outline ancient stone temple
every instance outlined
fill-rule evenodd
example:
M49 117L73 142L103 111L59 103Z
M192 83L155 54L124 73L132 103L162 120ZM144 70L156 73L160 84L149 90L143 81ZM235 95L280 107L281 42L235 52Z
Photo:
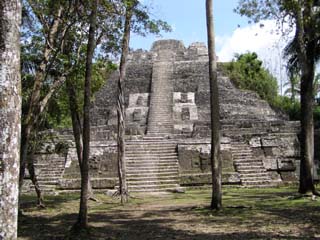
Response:
M126 114L126 160L129 191L158 191L171 190L181 186L210 184L210 124L208 58L206 45L199 43L195 43L186 48L182 42L174 40L162 40L154 43L150 51L137 50L130 53L125 84ZM223 162L223 183L247 186L270 186L289 181L296 181L299 170L299 144L297 136L300 125L296 122L291 122L271 108L266 101L260 99L256 93L237 89L228 78L219 73L218 77L220 94L221 130L222 138L221 147ZM117 115L116 111L117 87L117 72L115 72L96 95L92 110L92 134L90 166L93 187L97 189L114 188L117 184L117 161L116 143ZM41 185L46 191L79 189L80 177L71 130L65 130L56 134L56 140L34 156ZM55 150L60 143L68 143L69 147L59 153Z

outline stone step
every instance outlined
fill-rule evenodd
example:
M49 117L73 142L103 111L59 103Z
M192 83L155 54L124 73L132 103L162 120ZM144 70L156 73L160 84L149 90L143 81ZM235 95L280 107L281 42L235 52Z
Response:
M170 118L172 117L168 116L157 116L159 117L151 118L149 119L148 126L150 126L150 124L153 125L166 125L173 124L173 122Z
M160 131L162 130L157 131L149 130L148 129L147 134L151 134L153 135L155 134L164 136L168 136L172 135L173 129L169 130L164 130Z
M177 158L177 153L175 152L167 152L163 154L155 153L148 153L150 152L144 153L146 154L135 152L137 153L134 153L126 154L126 158L132 160L137 160L142 159L140 160L151 159L163 159L168 158L172 159L173 158Z
M138 180L128 180L128 186L147 186L160 186L164 184L177 184L178 180L179 179L156 179L152 180L144 179L140 180L140 179Z
M236 170L240 173L244 173L242 171L250 170L259 172L260 171L266 171L264 167L262 166L236 166Z
M40 181L54 181L52 180L58 181L60 178L60 176L54 176L56 175L52 176L47 176L41 175L37 177L37 180Z
M166 166L169 165L176 165L177 163L178 162L174 159L165 159L161 160L127 160L126 162L127 166L137 166L135 167L144 166L160 166L160 167L164 165Z
M232 153L232 155L236 156L251 155L253 154L251 150L246 151L242 150L239 150L235 151L231 151Z
M159 123L154 124L150 123L148 126L148 130L153 130L155 132L160 132L164 130L169 130L173 129L173 125L172 123L168 124L157 124Z
M52 189L50 190L54 190L55 189L57 184L49 184L39 183L39 188L43 191Z
M152 110L151 110L149 114L151 114L148 120L157 119L157 117L161 117L166 119L163 120L169 120L171 119L172 121L172 110L160 109L154 109ZM170 108L172 108L171 105ZM153 111L155 112L152 112Z
M172 167L176 165L177 165L177 163L173 161L160 161L156 162L127 162L127 167L138 168L150 167L157 168L161 168L166 169L171 166Z
M166 125L168 126L162 125L152 125L148 126L149 133L150 132L154 132L155 134L160 133L164 131L172 131L174 127L173 128L173 124L169 125Z
M171 143L164 143L166 142L161 143L155 142L151 142L144 144L140 142L137 142L133 143L128 143L126 144L126 148L130 149L130 150L134 149L139 148L139 150L141 149L145 149L146 151L150 151L150 149L164 149L171 150L176 148L176 145Z
M245 159L243 160L236 160L236 162L234 162L234 165L237 166L264 166L262 161L260 160L253 160L253 159L246 161Z
M254 156L249 156L247 157L235 157L233 158L235 163L240 163L244 162L245 163L256 162L260 162L262 161L258 159L253 157Z
M172 125L174 124L166 125L150 124L148 127L148 131L150 131L154 132L154 134L160 133L164 131L168 131L171 130L169 131L173 130L174 126Z
M131 140L126 142L126 146L130 147L131 146L139 146L143 147L148 146L146 147L159 146L166 146L170 148L177 146L175 145L177 144L171 141L173 140L167 139L163 141L154 140L150 140L146 141L142 140ZM161 135L162 139L163 138L165 137ZM150 136L154 136L156 135L152 135ZM158 134L157 136L159 136Z
M139 176L144 175L152 174L153 175L163 175L167 174L178 173L178 169L179 170L177 166L175 166L168 169L169 168L144 168L146 167L142 168L135 169L137 168L132 168L128 167L127 172L128 176L139 175Z
M248 166L249 167L255 166L264 167L263 162L261 161L256 160L256 161L251 162L243 161L239 161L235 162L235 166L246 167Z
M171 165L163 166L145 166L139 166L137 169L137 166L127 166L127 169L128 173L132 173L138 170L142 172L159 172L162 170L158 167L165 167L163 168L162 169L163 171L168 170L168 171L177 170L178 172L178 164L169 164Z
M43 174L43 172L40 172L40 174L38 174L37 179L59 179L59 175L58 177L59 174L49 175L51 174ZM62 173L61 171L60 173Z
M137 179L144 178L146 179L151 178L155 180L169 178L174 178L178 180L179 173L176 169L175 171L159 172L142 172L139 174L137 170L134 174L134 172L127 173L127 178L130 179Z
M248 149L244 147L234 148L233 146L231 149L231 152L235 154L240 153L251 153L252 155L252 150L250 149Z
M171 134L173 131L173 127L171 128L161 128L157 127L156 129L151 129L153 128L148 129L148 134Z
M65 163L65 161L58 163L57 163L53 161L52 162L50 161L51 162L41 163L34 163L34 166L37 167L42 167L40 168L45 167L49 167L52 165L50 164L55 164L55 166L62 167L64 167Z
M139 170L137 170L136 173L131 172L133 171L127 172L127 178L143 178L152 177L156 178L169 177L173 176L177 177L178 172L176 170L170 171L166 170L161 172L139 172Z
M153 125L168 125L173 124L173 120L169 118L171 117L169 116L158 116L160 117L156 117L152 118L152 117L149 119L148 126Z
M154 165L159 166L169 164L176 164L176 159L146 159L142 160L126 160L127 166L132 166L143 165L149 166Z
M145 141L151 140L154 141L160 141L158 140L162 141L165 139L163 137L155 136L144 136L143 139Z
M158 113L170 114L168 115L172 114L172 112L173 104L167 104L161 107L157 107L158 104L162 104L163 100L163 99L158 100L160 101L154 101L154 103L151 103L150 106L151 107L150 112L151 113L160 114Z
M237 163L242 163L242 162L246 163L261 162L263 161L252 156L247 156L249 157L243 158L238 157L234 158L234 162Z
M239 173L240 177L244 177L259 176L265 176L270 177L268 173L269 172L264 171L266 172L262 172L248 173L244 173L240 174Z
M40 187L40 184L42 186L57 185L58 181L40 181L39 179L38 183Z
M39 172L41 173L37 175L41 176L39 175L43 176L46 176L59 175L63 173L63 171L56 171L43 169Z
M171 105L163 106L162 108L158 108L151 105L150 107L151 107L149 114L153 114L149 116L151 117L151 118L155 116L172 116L172 111L173 105Z
M126 142L126 146L130 146L129 147L132 145L136 146L140 146L144 147L146 146L150 147L155 146L160 146L175 147L176 145L175 143L168 141L159 141L161 142L154 140L156 141L145 141L137 140L135 141L131 140Z
M258 176L249 176L251 177L243 176L241 177L241 181L245 182L248 181L270 181L270 177L269 176L261 175L263 176L256 175Z
M178 177L177 172L173 172L170 174L163 175L156 174L152 174L136 175L138 174L132 175L133 174L127 175L128 182L129 181L141 181L148 180L152 181L163 180L168 180L173 179L177 180L179 179L179 175Z
M176 149L176 145L168 144L159 144L151 143L149 144L126 144L125 148L129 151L136 150L145 150L147 152L155 150L174 150Z
M128 152L127 150L126 155L128 157L138 157L142 156L150 157L154 156L156 157L160 155L171 156L177 156L177 155L176 151L171 149L172 150L166 150L164 149L163 151L159 150L151 151L132 151Z
M170 149L162 147L157 147L147 148L142 149L137 146L136 148L126 149L126 156L151 156L168 155L172 155L176 154L176 149L175 147Z
M139 160L143 161L150 160L168 160L177 159L177 154L175 153L170 154L166 153L166 154L146 155L126 155L126 158L129 160L139 161Z
M172 183L170 184L165 184L157 185L159 184L151 185L130 185L129 183L128 187L129 191L149 191L164 190L174 189L180 186L176 183Z
M152 168L156 169L157 168L163 168L168 169L172 167L177 166L178 168L178 163L171 161L169 162L153 162L149 164L143 163L128 163L127 166L129 168L148 168L148 167L152 169Z
M249 180L245 181L242 181L241 179L242 184L247 185L253 185L261 187L259 186L262 185L267 185L271 186L272 182L271 180L254 180L250 181L252 180L248 181Z
M160 157L136 157L132 158L130 157L126 157L127 162L136 163L146 163L161 162L174 162L178 163L178 159L177 156L162 156Z
M167 116L172 116L172 110L173 106L172 104L164 106L160 108L155 106L156 105L151 104L150 106L151 108L149 113L153 115L150 115L150 117L157 116L162 116L160 115ZM158 103L156 104L161 104L161 101Z
M172 114L172 110L173 106L167 106L164 108L154 108L150 110L149 114L151 114L149 119L155 118L157 116L161 117L161 116L165 117L169 117L173 116Z
M130 192L137 193L164 193L171 192L175 191L175 190L180 188L180 186L178 185L173 187L169 187L158 189L136 189L130 190Z
M161 149L154 149L154 152L140 150L134 151L129 151L131 152L126 151L126 157L131 158L150 158L167 157L177 157L177 153L176 150L168 150L164 149L163 151L165 152L161 153Z
M253 173L251 174L260 173L264 173L267 171L263 168L260 168L256 169L237 169L237 171L238 171L240 175L248 174Z

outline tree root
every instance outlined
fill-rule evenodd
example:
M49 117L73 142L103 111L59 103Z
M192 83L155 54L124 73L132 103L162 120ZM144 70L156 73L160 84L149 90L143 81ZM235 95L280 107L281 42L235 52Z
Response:
M128 193L130 192L126 191L124 193L123 192L121 197L121 194L120 189L116 189L118 190L114 193L113 193L112 197L115 198L120 198L123 204L124 203L128 202L129 197L130 198L134 198Z
M89 200L96 202L100 202L98 199L93 196L89 196L88 199Z
M42 203L38 203L37 206L37 207L41 209L45 209L46 208L45 204L41 202Z

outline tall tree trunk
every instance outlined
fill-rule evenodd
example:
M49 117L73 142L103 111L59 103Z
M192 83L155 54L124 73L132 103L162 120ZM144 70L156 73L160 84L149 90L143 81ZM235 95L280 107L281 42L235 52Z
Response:
M309 22L305 20L309 18L312 11L312 6L309 1L298 1L300 6L297 8L296 17L296 30L298 58L301 70L301 117L300 156L301 159L300 170L299 193L305 193L310 191L318 195L320 194L315 189L313 176L314 158L314 132L313 117L314 91L313 84L315 72L315 64L314 47L311 42L307 47L305 37L306 36L313 37L313 26L308 26Z
M122 51L120 63L120 70L118 82L118 99L117 104L118 126L118 134L117 138L118 146L118 164L119 186L119 192L121 199L121 203L123 204L128 201L128 190L126 178L126 169L125 146L125 117L126 119L125 110L124 85L124 83L126 72L126 64L127 58L129 51L130 33L130 29L132 14L132 10L136 5L138 1L133 1L131 4L127 3L125 20L124 33L122 41Z
M87 207L88 197L89 168L90 141L90 105L91 89L92 67L92 62L94 53L95 45L95 38L96 24L97 12L98 0L94 0L92 3L92 9L90 17L90 24L88 41L87 50L86 63L85 82L84 97L83 135L83 149L81 171L81 191L80 206L77 226L81 229L86 229L88 224L88 216L87 212L88 206Z
M314 69L314 65L308 64L308 68L303 70L301 81L301 135L300 139L301 151L300 178L299 185L299 192L303 194L310 191L316 194L314 183L313 173L314 163L314 133L313 112L314 98L313 89Z
M5 240L12 240L17 239L17 226L18 206L19 164L21 120L21 88L20 65L20 36L21 10L21 2L18 0L1 0L0 3L0 109L0 175L0 239Z
M206 0L206 12L207 28L208 44L209 66L210 90L210 96L211 118L211 159L212 181L212 196L211 209L220 209L222 206L222 198L221 179L221 175L222 167L221 169L220 145L220 122L218 89L217 72L217 67L215 51L214 21L213 16L213 0Z

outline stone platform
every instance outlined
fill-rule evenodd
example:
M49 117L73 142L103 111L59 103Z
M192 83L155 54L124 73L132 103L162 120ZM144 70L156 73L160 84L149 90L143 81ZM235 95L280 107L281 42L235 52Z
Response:
M210 184L210 120L208 58L206 45L199 43L195 43L186 48L182 42L174 40L161 40L154 43L150 51L139 50L131 52L128 59L127 74L125 81L126 122L128 182L130 191L150 191L171 190L179 186ZM223 161L223 184L236 184L248 187L255 186L272 186L285 182L297 181L299 169L299 142L297 136L300 123L288 121L284 115L276 112L254 92L237 89L228 78L218 72L222 140L221 149ZM113 188L117 185L116 128L117 119L116 106L117 72L115 72L100 91L96 95L92 110L92 145L90 163L93 187L97 189ZM52 170L55 190L74 190L79 188L79 171L71 132L67 130L56 133L55 143L50 143L53 150L56 143L62 142L70 144L68 150L58 158L52 152L50 159L50 153L41 152L36 156L38 164L38 174L41 179L49 179L47 164L51 165L53 160L64 158L64 167L59 167L59 173Z

